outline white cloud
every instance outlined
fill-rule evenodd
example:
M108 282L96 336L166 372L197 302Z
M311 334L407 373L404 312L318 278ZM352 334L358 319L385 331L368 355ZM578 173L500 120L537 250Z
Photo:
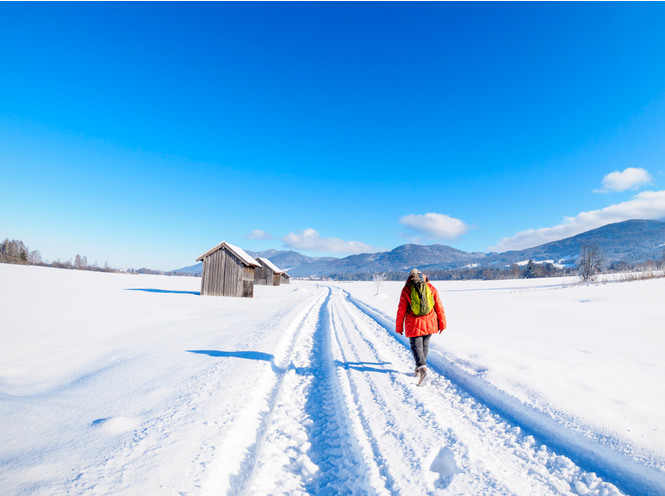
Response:
M574 217L564 217L564 222L556 226L538 229L531 229L519 232L513 236L502 239L498 244L489 248L489 250L500 252L527 248L573 236L589 230L597 228L607 224L633 219L660 219L665 218L665 190L661 191L646 191L638 194L628 201L600 209L581 213Z
M322 238L315 229L309 228L297 233L291 232L282 238L283 242L288 248L329 253L352 254L374 252L381 250L359 241L347 241L337 238Z
M428 239L453 239L458 237L468 231L468 226L461 220L453 218L447 215L436 213L427 213L423 215L410 214L403 217L398 221L416 234L421 235Z
M255 229L249 234L245 237L246 239L251 240L269 240L273 239L273 236L269 233L266 232L259 229Z
M594 191L598 193L615 192L620 192L632 189L636 189L644 185L652 183L652 179L649 173L644 168L637 168L629 167L622 171L615 171L608 174L602 179L602 188Z

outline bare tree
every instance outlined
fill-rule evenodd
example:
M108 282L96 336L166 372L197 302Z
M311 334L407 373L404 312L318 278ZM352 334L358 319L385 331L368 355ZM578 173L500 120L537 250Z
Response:
M372 279L376 285L376 293L378 296L380 288L381 284L385 281L387 277L387 273L383 272L385 273L375 273L372 275Z
M38 265L42 263L41 253L37 250L33 251L32 250L29 254L28 261L30 265Z
M86 270L88 267L87 261L87 257L77 254L75 258L74 265L75 268L81 270Z
M577 261L578 272L584 282L592 280L596 273L600 271L602 260L602 255L599 247L594 244L583 244L580 255Z

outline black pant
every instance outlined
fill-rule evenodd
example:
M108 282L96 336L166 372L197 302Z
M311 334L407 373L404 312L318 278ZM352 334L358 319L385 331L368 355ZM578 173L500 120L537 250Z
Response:
M424 335L426 336L413 337L409 338L411 350L417 367L426 365L426 360L428 352L429 342L431 335Z

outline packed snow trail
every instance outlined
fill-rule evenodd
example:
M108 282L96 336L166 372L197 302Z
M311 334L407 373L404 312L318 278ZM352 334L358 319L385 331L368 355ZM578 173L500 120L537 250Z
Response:
M381 374L353 374L350 378L355 385L354 401L362 405L361 414L365 419L367 435L375 440L378 454L392 454L386 461L394 484L390 489L395 494L405 494L415 490L420 494L436 493L445 488L452 493L497 494L621 494L616 488L581 470L565 458L556 455L501 419L486 407L460 391L448 381L431 371L427 388L416 388L412 377L410 352L373 320L354 306L340 290L335 290L334 313L337 317L335 335L345 360L383 360L398 365L404 372Z
M514 372L522 367L544 378L535 356L555 360L551 349L539 355L549 336L540 327L490 334L473 325L492 325L492 318L459 320L477 307L492 308L507 302L512 310L532 297L449 299L450 315L457 323L453 329L433 338L429 359L431 383L423 388L416 387L408 341L394 332L393 297L375 294L362 284L328 285L297 281L286 287L257 287L254 299L198 297L194 279L156 276L112 275L0 264L3 344L0 371L0 493L13 495L150 494L226 495L257 494L544 494L665 495L665 465L657 452L640 451L641 444L628 444L620 437L598 436L616 399L661 402L662 396L627 395L624 383L620 395L600 394L599 421L588 426L551 404L521 400L516 382L501 390L501 363ZM537 308L550 309L554 300L584 322L627 297L632 288L582 288L536 297ZM643 306L633 297L629 305L647 313L641 340L625 361L641 368L640 373L626 378L627 382L660 377L646 369L658 360L659 339L660 301L653 297ZM619 412L638 416L615 426L642 427L641 412L651 415L635 440L652 433L659 440L657 410L618 406ZM614 328L615 339L581 370L587 373L623 357L622 341ZM571 385L574 398L584 399L587 386L608 387L593 375ZM579 366L577 341L569 335L564 347L555 348ZM592 312L578 308L580 300L605 297L609 300ZM504 334L513 341L493 356L486 347L500 345ZM580 350L592 345L598 334L594 332L578 345ZM475 362L464 362L477 345L483 349ZM530 355L524 360L508 364L515 351ZM657 291L663 284L645 284L641 291ZM627 324L633 309L614 317ZM536 393L558 382L537 382ZM462 327L470 329L469 340L460 339ZM389 289L395 298L401 288L397 282ZM481 372L483 366L494 367L494 375ZM562 364L546 361L562 373ZM593 420L595 411L581 408Z
M269 395L262 421L255 436L255 440L239 469L231 478L230 494L251 494L262 495L277 492L285 494L350 494L364 484L365 471L360 458L348 457L350 435L345 433L344 416L335 403L331 386L331 368L321 361L327 354L327 343L320 324L327 314L330 290L326 290L308 310L300 322L289 347L274 361L278 379Z
M289 345L276 355L272 372L277 379L265 397L257 430L248 424L243 436L251 441L232 472L228 466L215 465L223 474L210 481L228 480L228 485L208 484L202 487L210 494L462 494L549 495L571 494L624 495L614 484L584 469L506 420L495 411L435 371L431 371L428 387L416 388L412 371L410 351L389 331L338 288L327 288L291 328ZM658 479L640 488L634 494L658 494Z
M394 333L392 319L334 286L322 287L298 295L301 304L283 308L257 323L237 348L182 350L206 359L207 365L177 388L180 392L167 410L141 423L131 418L98 418L91 428L109 436L134 431L124 442L99 453L103 456L74 468L64 490L54 489L51 494L135 494L158 489L170 493L214 495L314 494L318 495L487 494L525 495L618 495L665 494L665 476L619 453L605 453L608 447L599 447L600 456L590 461L583 456L594 447L591 440L579 449L579 433L553 429L554 422L533 421L543 415L496 392L479 377L467 377L435 349L431 350L427 387L416 387L408 342ZM177 453L180 458L176 472L167 461ZM122 379L104 376L105 380L120 384ZM26 494L40 492L35 485Z

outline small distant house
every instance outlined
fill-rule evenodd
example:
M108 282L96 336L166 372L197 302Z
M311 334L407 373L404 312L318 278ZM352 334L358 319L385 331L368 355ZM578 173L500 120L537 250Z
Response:
M261 266L255 270L255 284L261 285L276 286L280 286L281 276L284 272L276 267L268 258L258 257L257 260Z
M281 284L290 284L290 277L288 273L284 272L282 272L281 277Z
M203 262L202 272L201 295L244 297L253 297L255 270L262 265L240 248L224 241L195 259Z

